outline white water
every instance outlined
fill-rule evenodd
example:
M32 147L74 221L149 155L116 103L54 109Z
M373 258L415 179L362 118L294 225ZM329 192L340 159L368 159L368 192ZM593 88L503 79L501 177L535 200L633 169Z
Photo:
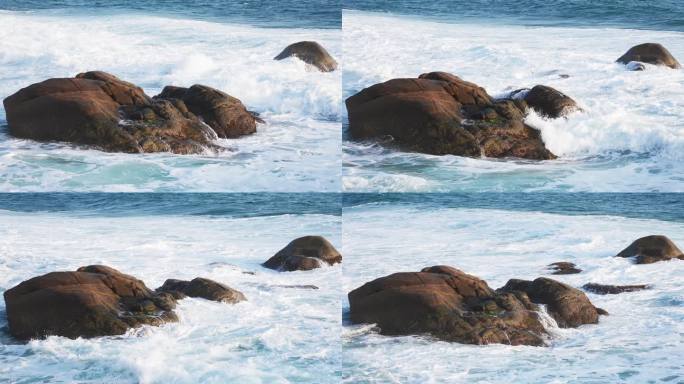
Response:
M0 190L5 191L177 191L338 191L340 187L340 72L322 73L312 70L298 59L272 60L287 44L302 40L317 40L340 62L340 31L319 29L275 29L130 14L110 15L58 15L0 11L0 99L8 96L25 86L52 77L68 77L87 70L104 70L142 86L148 94L155 95L166 85L188 86L197 83L213 86L241 99L249 108L261 113L267 124L259 125L255 135L234 140L219 140L219 144L233 149L219 155L192 155L153 154L145 155L113 154L56 144L49 145L6 137L4 130L0 134ZM4 109L0 109L0 124L4 124Z
M339 383L340 331L339 266L304 272L280 273L264 269L259 265L294 238L309 234L322 234L338 247L340 243L340 217L320 215L290 215L239 219L171 216L147 217L82 217L57 214L18 214L0 210L0 292L31 277L56 270L70 270L88 264L106 264L142 279L151 289L159 286L167 278L187 279L202 276L222 282L244 293L249 301L231 305L190 298L180 301L176 311L181 321L159 327L144 327L122 336L72 340L56 336L19 345L7 337L4 301L0 300L0 382L159 383ZM275 285L314 284L319 290L274 287Z
M343 335L343 382L353 383L616 383L681 382L684 378L681 356L684 349L684 288L681 283L684 262L678 260L647 265L633 265L626 259L612 257L635 239L648 234L665 234L681 247L684 243L684 224L664 221L602 216L569 216L542 213L476 209L454 209L368 205L345 209L343 232L343 288L346 293L375 278L401 271L416 271L427 266L442 264L450 265L485 279L492 288L503 286L509 278L532 279L544 275L575 286L591 282L610 284L653 283L653 290L602 296L588 293L592 303L610 312L596 325L586 325L576 329L553 329L554 338L549 348L499 345L475 346L429 340L420 336L390 337L378 335L367 325L346 326ZM575 262L584 272L580 274L560 276L546 275L545 266L556 261Z
M539 162L472 159L453 156L437 156L391 151L372 145L347 142L343 144L344 175L343 188L355 191L527 191L550 190L588 191L684 191L684 71L651 66L644 72L632 72L613 62L633 45L645 42L660 42L680 61L684 63L684 33L678 32L611 29L528 27L487 24L448 24L406 17L397 17L358 11L344 11L343 15L344 55L343 94L347 97L370 85L399 77L414 77L429 71L447 71L483 86L491 95L498 96L515 89L543 84L556 88L574 98L584 110L565 119L545 120L533 113L526 119L529 124L540 129L547 147L558 156L559 160Z

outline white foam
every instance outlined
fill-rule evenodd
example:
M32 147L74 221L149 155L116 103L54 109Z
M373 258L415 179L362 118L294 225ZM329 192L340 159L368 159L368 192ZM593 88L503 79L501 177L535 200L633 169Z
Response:
M531 112L526 122L540 129L547 148L561 157L561 161L521 166L512 166L486 160L469 162L450 156L436 157L418 155L428 166L419 171L430 175L436 189L461 190L487 190L499 188L490 184L485 169L493 165L502 172L499 184L506 190L568 189L576 191L626 191L641 190L682 191L684 137L684 71L648 65L647 71L633 72L613 61L633 45L650 41L662 43L674 56L684 60L684 33L678 32L611 29L531 27L473 24L450 24L357 11L345 11L343 15L344 31L344 92L346 97L365 87L397 77L413 77L429 71L447 71L483 86L493 96L542 83L554 87L575 99L585 111L571 114L567 119L546 120ZM369 187L344 181L347 190L383 190L383 185L373 185L373 174L382 171L412 175L417 167L403 167L395 161L397 156L365 151L359 144L345 142L345 162L365 162ZM410 190L412 185L397 186L397 191ZM485 176L484 184L480 184L480 176Z
M218 88L242 100L248 108L261 113L267 124L258 126L256 135L239 139L218 141L234 151L216 156L133 155L112 154L60 146L49 146L0 136L0 191L94 190L148 191L153 190L228 191L284 190L289 191L339 191L341 82L340 71L326 73L307 71L305 63L294 59L274 61L274 57L288 44L302 40L318 40L335 58L341 56L340 30L319 29L276 29L137 15L80 16L68 15L53 16L36 13L4 12L0 17L0 97L5 97L30 84L52 77L68 77L87 70L104 70L142 86L149 95L157 94L165 84L187 86L198 83ZM4 120L4 110L0 110L0 119Z
M596 306L606 309L611 315L601 317L599 323L572 329L550 328L553 337L548 348L500 345L475 346L429 340L423 337L388 337L354 327L344 333L343 375L351 382L393 382L506 383L514 382L537 383L586 382L590 381L639 383L662 380L669 377L682 380L684 373L679 357L682 347L684 288L681 283L684 261L674 261L634 266L629 260L612 257L638 237L650 234L667 234L676 244L684 245L684 223L602 216L567 216L555 214L478 209L436 208L376 205L344 209L343 252L345 258L342 289L347 292L378 277L401 271L417 271L427 266L443 264L453 266L486 280L493 289L503 286L509 278L533 279L547 274L546 264L558 261L571 261L585 272L575 275L547 276L577 287L590 282L609 284L654 283L652 290L612 295L587 294Z

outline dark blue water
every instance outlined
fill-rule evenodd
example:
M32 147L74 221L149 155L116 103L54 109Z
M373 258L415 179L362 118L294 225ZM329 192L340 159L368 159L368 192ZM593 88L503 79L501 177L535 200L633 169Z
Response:
M86 216L142 216L177 215L200 216L217 216L234 218L285 215L321 214L326 215L341 215L341 194L333 193L193 193L189 194L179 193L0 193L0 210L19 212L43 212L76 214Z
M341 0L230 0L226 1L196 0L191 1L173 0L140 1L130 0L13 0L0 0L0 9L4 10L79 13L137 13L231 23L247 24L265 27L284 28L341 28Z
M343 207L347 208L369 204L408 205L423 207L427 210L441 208L466 208L489 209L530 212L539 212L568 215L605 215L644 219L684 222L684 194L672 193L447 193L385 193L381 194L359 193L348 193L343 195Z
M482 22L527 25L605 27L684 31L684 2L676 0L636 1L548 0L498 0L492 1L482 0L432 1L410 0L344 0L343 7L347 9L382 12L404 15L414 15L446 22Z

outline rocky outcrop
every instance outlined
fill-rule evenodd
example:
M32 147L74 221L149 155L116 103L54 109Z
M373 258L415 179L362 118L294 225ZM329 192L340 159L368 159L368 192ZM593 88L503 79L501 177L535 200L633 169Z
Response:
M543 85L537 85L530 89L520 89L511 93L512 99L523 99L528 106L536 111L541 116L549 118L556 118L563 117L572 112L581 110L577 104L573 99L561 92L551 87Z
M10 334L19 339L41 338L51 335L56 335L70 338L103 336L123 334L130 328L146 324L157 325L167 321L176 321L176 316L173 311L175 300L172 296L164 293L156 293L147 288L142 281L106 266L94 265L80 268L76 271L64 272L53 272L27 280L4 292Z
M631 258L633 257L636 264L647 264L674 259L684 260L684 254L670 239L665 236L659 235L652 235L637 239L626 248L616 255L616 257Z
M197 85L188 89L176 88L174 92L167 90L153 99L146 95L142 89L105 72L94 71L79 74L74 78L55 78L31 85L4 99L9 133L14 137L43 141L58 141L98 148L106 151L135 153L150 152L172 152L182 154L201 153L209 149L216 150L220 148L211 142L218 137L234 137L255 132L256 120L237 99L210 87Z
M601 311L594 306L583 292L566 284L547 278L540 277L532 281L513 279L509 280L505 286L499 289L500 292L525 292L531 301L537 304L544 304L550 316L557 322L558 326L562 328L575 327L585 324L593 324L598 322Z
M156 289L157 292L168 293L177 299L181 299L185 297L201 298L213 301L235 304L235 303L247 300L243 293L218 282L208 279L199 277L189 281L174 279L167 279L162 286Z
M353 323L376 323L383 335L429 334L443 340L472 344L483 344L498 343L516 345L544 345L548 334L541 322L535 302L547 305L550 313L563 328L598 322L598 312L582 292L553 280L540 278L532 282L512 279L504 288L495 291L489 287L485 281L448 266L427 267L420 272L402 272L379 278L351 291L348 295L350 306L350 318Z
M662 44L652 43L644 43L631 48L619 58L616 61L623 64L629 64L633 62L638 63L646 63L655 65L666 66L675 69L681 68L680 64ZM639 66L632 65L632 70L642 70L644 69L643 65Z
M261 265L267 268L282 271L309 270L319 268L324 264L333 265L342 261L342 256L334 247L331 243L321 236L305 236L294 240L268 260Z
M345 100L349 118L349 135L355 140L377 139L391 136L394 144L400 149L438 155L454 155L476 157L482 156L495 157L513 157L533 159L552 159L556 157L545 147L539 131L523 123L527 103L519 100L495 100L482 88L446 72L433 72L421 75L417 78L394 79L369 87Z
M276 60L282 60L293 56L315 67L322 72L330 72L336 70L338 65L334 58L329 54L325 48L315 41L301 41L288 46L273 59Z
M547 267L551 270L553 275L557 275L576 274L582 272L582 270L576 267L575 263L567 262L555 262L548 265Z
M646 284L632 285L607 285L595 283L587 283L581 287L586 291L601 295L612 294L617 294L627 292L639 291L641 290L650 289L650 286Z

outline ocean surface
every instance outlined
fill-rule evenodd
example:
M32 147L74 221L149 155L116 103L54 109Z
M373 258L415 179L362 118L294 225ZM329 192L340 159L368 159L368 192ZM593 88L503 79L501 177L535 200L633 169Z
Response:
M684 345L684 288L681 283L684 262L677 260L646 265L635 265L626 259L612 257L637 238L652 234L665 234L681 247L684 243L684 207L678 195L598 195L577 194L535 195L400 195L345 195L343 213L343 291L348 292L373 279L400 271L416 271L428 266L443 264L450 265L486 280L492 288L502 287L510 278L532 279L547 276L577 287L589 282L609 284L653 284L650 290L606 296L587 294L593 304L610 312L597 324L571 329L552 328L553 337L549 347L508 346L500 345L475 346L437 341L421 336L390 337L379 335L371 325L351 325L348 320L349 302L343 297L342 381L346 383L677 383L684 381L684 369L680 358ZM584 272L575 275L553 276L544 267L555 261L575 262ZM628 213L630 209L641 211L638 215Z
M218 88L242 100L249 109L259 112L267 123L258 126L256 134L244 138L217 140L229 150L217 155L131 154L109 153L57 143L41 143L7 136L5 112L0 106L0 191L135 191L272 192L339 191L341 166L340 129L342 100L340 71L324 73L313 70L297 59L271 60L287 45L300 40L316 40L341 62L340 6L331 1L285 2L246 1L240 2L173 2L0 1L0 98L4 98L29 85L53 77L69 77L88 70L103 70L141 86L150 95L155 95L166 85L187 86L198 83Z
M324 267L316 271L281 273L265 269L259 265L295 238L310 234L323 235L337 247L341 246L340 195L297 194L251 195L187 195L147 194L105 195L22 194L11 199L0 195L0 293L26 279L52 271L73 269L90 264L105 264L142 279L148 287L156 288L168 278L189 279L202 276L224 283L243 292L249 301L231 305L190 298L180 301L176 310L180 322L133 330L123 336L73 340L55 336L22 344L8 336L4 300L0 300L0 383L338 383L340 362L340 267ZM286 288L281 286L315 284L319 289Z
M513 90L538 84L549 85L573 97L584 110L556 120L546 120L532 112L525 121L540 130L547 147L560 158L550 161L505 160L426 155L389 150L374 143L343 141L343 188L347 191L370 192L482 192L550 191L579 192L684 192L684 71L650 66L644 72L630 72L614 61L631 47L644 42L661 42L680 62L684 60L684 10L678 2L625 2L598 5L587 2L499 2L487 5L482 2L439 2L424 5L415 1L385 2L345 1L343 16L344 42L343 98L348 97L368 86L398 77L415 77L428 71L446 71L483 86L492 96L501 96ZM344 109L343 125L348 125Z

